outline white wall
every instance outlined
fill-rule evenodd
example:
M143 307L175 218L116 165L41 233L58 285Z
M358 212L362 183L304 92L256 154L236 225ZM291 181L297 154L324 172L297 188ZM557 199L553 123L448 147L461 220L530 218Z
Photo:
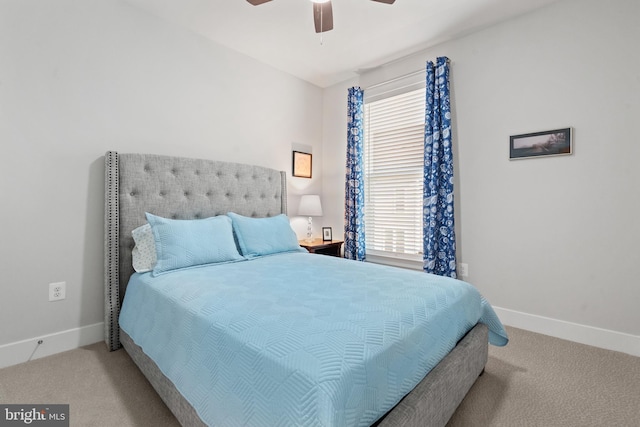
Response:
M314 154L314 180L289 179L291 214L296 215L298 195L307 192L321 193L322 92L319 88L155 19L119 1L97 0L87 2L67 0L54 1L12 0L0 2L0 180L2 236L0 240L0 350L20 341L95 325L103 321L103 154L109 150L199 157L263 165L291 172L291 149L296 143L312 147ZM48 303L48 282L67 281L66 300Z
M451 69L457 168L456 197L459 261L469 264L469 279L513 324L535 328L543 324L542 331L554 335L554 329L569 325L586 326L586 335L596 335L601 328L630 343L625 349L640 355L640 290L636 270L640 264L640 228L637 217L640 207L640 168L636 167L640 153L636 124L640 116L640 49L636 46L640 36L640 2L633 0L597 1L567 0L455 41L448 42L385 67L350 83L324 90L324 112L333 111L334 120L324 120L324 153L344 153L347 138L337 136L346 129L346 88L353 84L368 85L424 67L424 62L445 54L452 60ZM508 161L509 135L560 128L574 127L575 153L571 156ZM324 187L328 194L328 177L343 173L344 162L332 163L325 154ZM340 222L343 192L333 191L334 217L324 221ZM598 338L586 337L587 342L598 344Z

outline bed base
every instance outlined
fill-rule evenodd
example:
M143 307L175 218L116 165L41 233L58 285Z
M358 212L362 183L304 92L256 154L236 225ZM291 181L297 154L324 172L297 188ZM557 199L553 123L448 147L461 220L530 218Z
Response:
M488 356L488 327L478 323L437 366L408 394L390 411L373 425L377 427L442 427L446 424L478 377L483 372ZM186 427L201 427L205 425L194 409L177 390L173 384L160 370L157 366L124 331L120 331L120 340L124 348L180 423Z

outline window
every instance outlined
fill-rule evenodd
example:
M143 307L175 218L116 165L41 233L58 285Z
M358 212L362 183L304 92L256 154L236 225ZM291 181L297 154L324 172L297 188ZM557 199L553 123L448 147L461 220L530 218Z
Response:
M371 101L365 100L364 113L364 170L365 192L365 234L367 255L400 258L411 260L421 260L423 249L422 227L425 89L421 88L397 95Z

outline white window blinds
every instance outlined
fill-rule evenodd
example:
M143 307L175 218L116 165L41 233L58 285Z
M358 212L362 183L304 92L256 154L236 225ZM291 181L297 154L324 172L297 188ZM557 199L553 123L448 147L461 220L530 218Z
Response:
M423 88L394 96L365 103L364 133L365 217L365 234L367 253L373 255L388 256L419 260L423 250L422 225L423 169L425 89Z

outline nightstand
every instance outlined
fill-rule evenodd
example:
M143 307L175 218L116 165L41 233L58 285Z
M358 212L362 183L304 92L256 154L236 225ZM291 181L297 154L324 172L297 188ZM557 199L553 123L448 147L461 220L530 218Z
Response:
M304 240L299 241L300 246L308 250L310 253L327 255L341 257L341 249L343 241L336 240L328 241L324 241L321 239L315 239L314 241L308 242Z

